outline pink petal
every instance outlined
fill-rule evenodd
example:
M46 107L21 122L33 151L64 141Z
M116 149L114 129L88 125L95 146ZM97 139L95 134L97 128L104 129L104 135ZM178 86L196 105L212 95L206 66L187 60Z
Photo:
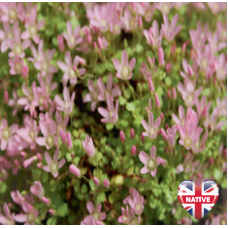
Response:
M150 172L149 171L145 165L141 170L140 173L143 174Z
M156 176L157 170L156 168L154 171L151 171L151 174L154 178Z
M128 56L126 51L125 49L122 53L121 58L121 62L123 66L127 66L128 64Z
M153 159L155 159L156 155L156 150L155 146L152 146L150 150L150 157Z
M27 221L27 215L25 214L16 214L18 215L14 215L16 216L14 217L16 221L22 223Z
M90 201L88 201L87 204L87 209L90 214L92 214L94 210L94 204Z
M45 155L45 159L48 165L50 166L51 162L52 164L52 159L50 155L46 150L44 154Z
M142 163L146 165L147 165L149 158L149 156L143 151L141 151L139 155L139 158Z

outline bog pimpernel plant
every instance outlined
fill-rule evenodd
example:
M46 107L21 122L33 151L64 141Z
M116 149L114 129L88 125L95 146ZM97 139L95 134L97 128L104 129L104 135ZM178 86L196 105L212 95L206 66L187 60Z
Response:
M227 127L226 123L227 109L227 65L226 48L227 32L226 3L148 3L0 3L0 39L1 43L0 94L2 98L0 102L0 224L88 224L92 225L107 224L193 224L198 222L183 209L177 197L177 189L181 181L189 179L198 182L207 179L214 180L222 190L227 188ZM205 217L205 224L227 224L226 210L217 205Z

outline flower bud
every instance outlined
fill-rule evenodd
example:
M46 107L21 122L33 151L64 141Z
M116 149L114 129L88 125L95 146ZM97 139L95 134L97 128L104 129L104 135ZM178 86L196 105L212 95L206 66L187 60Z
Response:
M172 97L175 101L177 97L175 88L173 86L172 93Z
M148 80L149 85L149 89L153 94L155 90L154 89L153 82L152 84L152 79L150 77Z
M71 136L70 132L67 132L66 137L67 141L68 149L72 149L73 145L72 143Z
M22 155L25 159L26 155L26 152L22 151L20 154L21 154L21 157Z
M167 96L169 100L171 98L171 94L169 89L167 92Z
M4 92L4 102L7 104L9 100L8 91L6 89Z
M131 128L130 133L130 137L133 139L135 136L134 130L135 129Z
M149 38L151 46L153 47L155 43L153 38L150 32L149 34Z
M37 157L40 162L41 160L42 162L43 158L40 154L41 153L37 153Z
M140 30L142 27L142 19L140 15L138 19L138 23Z
M136 152L136 146L132 146L131 148L131 152L132 156L135 156Z
M161 104L158 96L156 92L155 94L155 100L156 106L159 110L161 108Z
M42 163L38 163L37 166L37 168L42 168Z
M125 135L123 131L120 131L120 138L121 142L125 142Z
M105 188L109 188L110 183L108 179L104 179L103 184Z
M212 165L213 163L213 158L211 157L210 156L209 165Z
M223 152L223 157L226 158L227 158L227 150L226 148Z
M55 214L55 211L52 209L50 209L49 212L51 214Z
M144 137L142 133L141 134L141 140L144 144Z
M182 52L185 52L186 47L186 43L184 43L182 47Z
M22 70L22 74L23 78L27 78L28 76L28 70L29 72L28 66L23 66Z
M99 186L99 180L95 177L93 177L94 182L96 186Z
M103 45L102 40L99 36L98 39L98 47L102 50L103 49Z
M160 116L162 121L163 123L164 121L164 114L161 112Z
M163 66L165 62L164 59L164 52L161 46L160 48L159 46L158 51L158 61L160 66Z
M60 52L63 52L64 50L64 40L62 36L63 35L58 35L57 37L58 45Z
M50 200L49 199L45 197L41 197L41 199L46 205L50 205Z
M72 163L69 167L69 171L78 177L82 174L81 173L80 169L79 169L73 164Z

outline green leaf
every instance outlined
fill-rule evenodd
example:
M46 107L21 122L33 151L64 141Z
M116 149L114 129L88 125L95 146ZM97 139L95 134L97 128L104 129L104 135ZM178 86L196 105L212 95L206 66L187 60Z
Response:
M127 103L126 108L128 111L134 111L136 107L134 103Z
M69 211L67 203L63 203L58 209L58 215L61 217L66 217L64 216L68 215Z
M52 217L47 220L47 225L56 225L57 218L56 217Z
M101 203L105 201L105 197L106 197L104 192L99 192L97 195L96 201L98 202L96 203Z
M214 178L217 180L219 180L222 174L221 170L217 168L215 168L214 171Z
M120 106L121 105L125 105L126 103L126 99L124 97L120 96L119 99Z
M156 198L152 195L150 197L149 204L151 208L156 208L157 204L157 202Z
M109 195L109 199L108 197L110 203L112 204L120 199L121 197L120 193L114 192L113 192Z
M2 193L2 194L6 192L7 188L7 187L6 183L1 182L0 185L0 193Z
M225 176L223 176L221 184L221 187L225 189L227 188L227 177Z
M106 125L106 129L109 131L113 129L114 125L110 123L107 123Z
M158 184L154 184L152 187L152 190L156 197L157 196L158 197L161 193L161 188Z

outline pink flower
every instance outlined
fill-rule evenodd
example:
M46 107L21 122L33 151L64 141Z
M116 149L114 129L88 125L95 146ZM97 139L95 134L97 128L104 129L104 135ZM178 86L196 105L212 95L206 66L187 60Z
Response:
M18 113L16 112L22 108L18 103L18 99L19 99L17 92L14 90L13 89L12 96L13 94L13 99L9 99L8 105L13 108L13 110L12 114L15 115Z
M38 135L40 127L36 125L36 120L26 117L24 120L24 125L25 127L18 130L17 129L17 134L21 136L30 146L30 147L32 150L35 149L36 145L36 139Z
M219 97L217 99L217 105L219 114L217 115L220 117L224 116L225 118L227 115L227 97L228 96L224 97L222 101L221 101Z
M40 181L35 181L33 185L33 186L30 187L30 190L33 195L35 195L40 198L43 196L44 196L44 190Z
M61 114L57 109L55 114L56 118L57 126L57 131L58 135L60 133L60 129L61 129L65 131L66 129L66 127L69 121L69 116L67 116L63 119L62 120Z
M130 220L129 212L129 208L127 204L126 209L126 211L122 206L121 209L122 215L118 217L118 222L121 223L125 224L129 224Z
M100 120L103 122L108 122L113 124L117 123L118 119L118 111L119 101L117 98L116 103L114 108L114 106L112 97L109 94L107 100L108 110L104 109L103 107L99 107L98 110L98 111L104 118Z
M81 172L79 168L78 170L78 167L73 164L72 163L69 167L69 171L78 177L81 176Z
M197 121L198 123L198 118L196 112L190 108L187 109L186 116L185 115L184 111L182 106L180 104L179 109L179 115L180 119L174 114L172 114L173 119L176 124L178 131L182 125L183 127L184 125L188 120L192 122Z
M218 107L214 108L214 109L210 117L206 117L208 118L204 121L204 125L206 129L210 129L210 132L212 135L213 131L220 130L222 126L224 126L226 123L226 121L219 121L217 124L217 120L219 113Z
M165 24L162 24L163 33L164 33L166 38L170 43L173 40L177 33L179 33L180 29L181 29L182 25L180 25L176 27L176 26L178 19L178 15L176 14L173 18L170 25L169 26L169 21L167 15L165 14L163 15L164 23Z
M131 59L130 63L128 63L128 56L126 51L125 49L122 53L121 58L121 62L120 64L119 60L115 59L113 61L114 66L117 71L116 76L121 79L126 80L128 80L132 78L132 71L135 65L136 61L136 59L135 58Z
M65 54L65 60L66 64L60 61L57 61L57 64L61 70L65 72L65 73L63 76L63 85L66 86L69 79L71 85L76 85L77 81L77 77L79 77L83 75L86 71L86 70L87 69L83 68L78 69L78 65L79 63L77 55L74 59L73 64L72 63L71 55L69 51L68 50Z
M101 204L98 204L96 208L95 208L93 203L90 201L88 201L87 204L87 209L91 216L93 216L94 220L98 220L100 221L105 220L106 216L107 215L103 212L101 212Z
M219 57L215 63L215 67L217 79L220 81L222 81L226 79L227 77L227 65L225 57L225 54L223 53L219 55Z
M223 11L227 8L227 4L224 2L208 2L208 4L213 14L217 14L218 12Z
M45 22L44 20L37 23L36 24L37 14L37 6L34 6L31 11L30 17L28 18L27 19L25 25L26 31L23 32L21 36L23 40L24 39L27 39L32 38L35 43L38 44L40 39L38 34L36 33L44 26Z
M4 203L3 208L5 215L6 216L4 216L0 214L0 224L5 225L13 225L15 224L14 219L15 214L14 216L14 214L10 214L10 212L9 208L6 203Z
M112 13L112 9L110 4L106 4L98 5L100 4L95 4L94 9L87 9L87 16L90 22L90 25L95 27L99 29L102 32L106 32L109 28L109 24L111 19L110 14L111 11Z
M205 45L205 43L208 37L208 26L209 26L207 22L205 26L203 27L205 28L202 28L200 22L197 22L197 29L195 30L191 30L189 31L191 39L192 42L195 50L202 50L202 49Z
M156 49L158 49L161 45L163 33L163 30L161 29L159 34L159 28L156 20L154 20L153 23L152 30L151 28L148 32L148 30L144 30L143 33L146 38L148 44L149 44Z
M60 95L56 95L55 98L55 102L57 106L57 110L59 111L63 111L65 114L70 115L72 113L73 109L74 100L75 96L75 92L74 91L71 97L70 96L69 91L67 87L64 87L63 93L64 101L58 96Z
M24 40L21 44L21 32L19 28L16 28L16 29L12 31L14 36L14 40L7 40L7 44L8 46L11 50L8 55L10 58L15 57L17 54L20 58L24 58L25 56L24 50L29 47L29 46L31 42L30 40Z
M199 65L201 71L204 71L206 75L206 78L211 78L211 77L215 71L215 69L214 65L216 61L216 59L212 54L209 45L206 45L203 50L204 51L198 50L197 51L197 56L196 60L198 65Z
M168 14L170 11L177 3L165 2L158 2L160 3L155 3L155 7L159 10L160 10L163 15L166 14Z
M15 216L15 220L20 223L26 222L25 223L24 225L33 225L35 224L35 220L38 216L39 212L33 208L33 206L27 203L23 203L22 207L23 209L26 214L18 214Z
M138 2L137 7L138 13L144 17L147 22L150 22L154 13L155 8L153 3L152 5L150 2L145 2L141 3L143 2L139 3Z
M50 200L47 198L42 196L41 199L46 205L50 205Z
M13 135L17 130L18 129L18 125L16 124L14 124L9 127L8 128L8 124L6 120L7 119L2 119L0 129L1 146L1 150L4 151L6 148L8 143Z
M181 93L182 97L183 101L184 100L187 107L192 107L197 102L198 98L198 97L201 93L203 89L202 85L199 89L195 90L195 86L193 82L187 79L184 79L184 83L183 85L180 81L177 87L178 91Z
M121 31L121 29L122 23L120 18L119 17L117 12L113 12L112 21L110 21L110 32L111 30L112 34L119 35Z
M184 160L183 164L179 164L176 169L176 173L179 173L184 171L185 173L194 172L196 168L199 164L199 160L197 160L193 162L194 158L194 156L189 152L186 156Z
M80 25L77 26L74 30L75 31L72 31L72 27L70 22L68 20L67 25L67 35L64 31L63 36L65 39L69 48L72 49L77 45L81 43L83 40L84 39L80 36L79 31L80 33Z
M205 133L202 138L200 142L200 137L199 139L192 147L193 154L194 152L195 154L200 152L204 150L205 148L205 144L208 136L208 132L205 132Z
M26 96L27 97L22 97L18 99L18 104L24 106L25 106L24 109L26 112L32 105L32 101L33 101L36 89L36 86L35 81L32 82L31 91L29 90L27 86L23 84L22 87L22 89L24 93Z
M93 157L95 154L95 150L92 138L87 135L86 134L86 138L85 141L82 141L82 144L84 148L87 152L90 157Z
M1 52L4 53L8 48L8 44L12 44L11 43L14 38L14 33L12 32L19 28L18 25L18 21L15 21L12 27L12 30L9 23L7 22L3 22L4 31L0 30L0 39L2 40L1 47Z
M162 127L161 132L161 133L163 137L164 141L166 141L167 145L168 143L169 148L173 148L175 147L176 139L175 141L176 132L176 128L174 125L172 128L168 128L167 131L167 135L164 129Z
M192 121L188 121L183 125L185 126L181 126L179 130L180 132L180 138L179 143L185 147L188 150L199 140L200 134L203 130L203 129L199 127L197 129L198 121L198 117L194 122Z
M24 61L20 59L18 55L16 55L14 59L9 59L8 61L10 68L11 66L10 73L11 75L20 74L21 74L24 64Z
M149 121L149 126L148 124L143 118L141 121L143 126L146 131L142 133L144 137L149 137L151 139L155 139L157 136L158 129L161 122L161 118L159 116L155 121L154 123L153 113L151 112L150 111L148 119Z
M81 221L80 225L103 225L103 223L97 220L95 221L93 217L94 216L88 215L90 216L86 216L83 220L84 221Z
M220 51L227 46L226 42L219 42L220 38L220 34L217 30L214 34L213 36L209 31L208 36L208 40L210 48L212 54L214 55L218 52Z
M42 74L38 73L38 80L40 84L41 88L46 88L44 89L46 94L49 95L51 95L51 92L56 89L57 85L57 82L52 83L52 80L53 76L50 72L46 77L44 81L44 78L40 75Z
M1 13L1 18L3 22L11 21L9 22L12 23L16 20L18 19L22 20L23 16L23 7L22 3L10 2L4 2L3 4L2 2L0 6L3 13Z
M50 63L55 52L55 49L49 50L48 49L45 53L41 53L43 52L39 49L43 48L43 40L41 40L38 47L38 59L35 59L34 67L41 72L42 77L44 77L49 73L56 73L58 69L54 66L50 64ZM35 50L33 50L33 52L35 55L37 54ZM29 59L32 60L34 59Z
M112 89L113 79L112 74L109 74L107 81L107 85L106 88L101 78L98 78L97 80L97 84L100 90L100 93L98 97L98 100L103 101L107 100L108 95L109 95L113 98L119 96L121 96L121 92L118 86L117 86L113 88Z
M88 88L90 92L85 95L83 99L83 103L89 102L93 102L91 104L91 108L92 112L94 112L96 108L96 105L98 101L98 96L100 92L98 85L94 85L93 81L90 78L88 81Z
M43 166L43 170L45 170L47 172L51 172L55 178L58 177L58 170L63 167L63 166L65 163L65 159L60 159L62 160L58 161L59 154L59 150L57 149L54 154L53 159L52 159L50 155L46 150L44 154L45 156L46 161L48 165Z
M55 121L51 120L48 121L44 123L40 122L39 121L39 125L42 133L44 137L37 137L36 140L37 144L41 145L42 146L47 146L45 147L49 150L52 146L57 144L58 142L58 136L56 134L56 125Z
M14 191L11 192L11 196L14 202L18 204L21 204L22 205L24 201L25 203L25 198L21 195L19 191L17 190L16 192Z
M130 9L130 5L129 3L126 7L125 11L124 9L124 14L121 19L122 27L122 29L123 27L126 33L132 32L135 32L138 27L138 17L137 13L136 16L133 15Z
M150 157L143 151L140 152L139 157L140 161L145 165L141 170L141 174L144 174L148 172L151 172L151 174L154 178L156 176L157 170L157 166L161 164L161 165L165 165L165 160L159 157L156 158L156 150L155 146L152 146L150 150Z
M199 119L203 119L207 117L208 117L209 113L210 105L211 107L211 102L210 100L207 104L206 100L206 96L204 95L199 103L199 99L196 103L197 110L198 116Z

